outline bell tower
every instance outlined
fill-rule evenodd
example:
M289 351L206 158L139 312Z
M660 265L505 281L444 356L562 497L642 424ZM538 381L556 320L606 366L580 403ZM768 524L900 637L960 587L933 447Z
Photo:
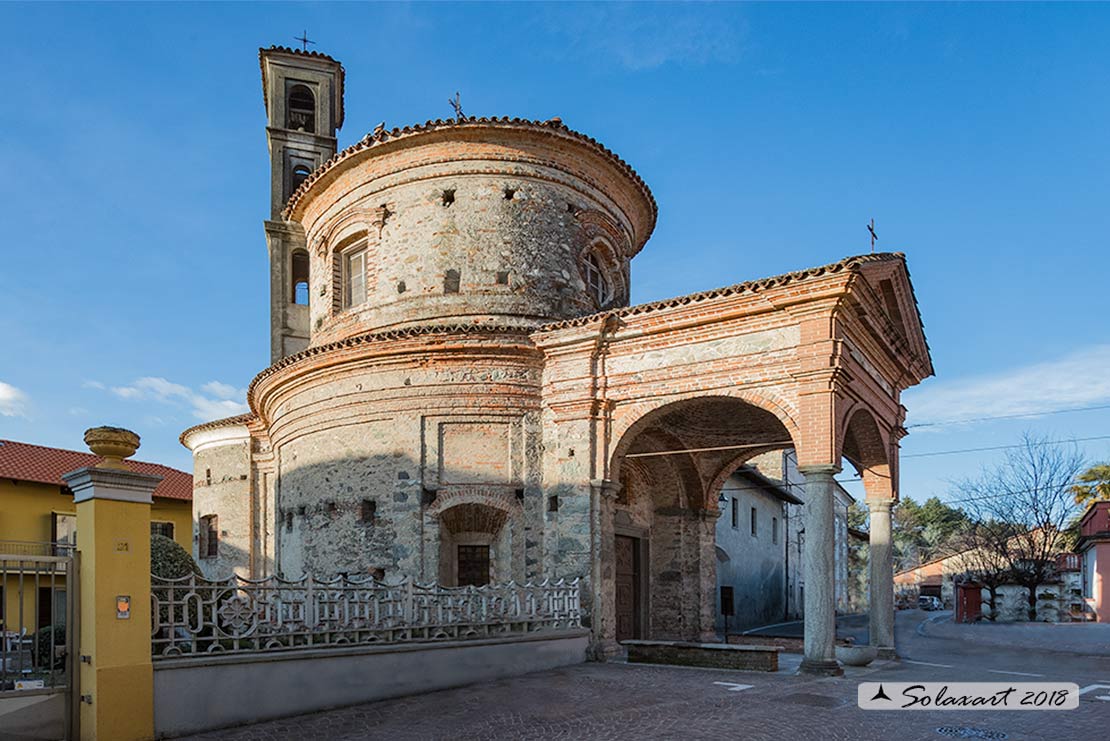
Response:
M343 100L344 68L335 59L321 53L274 46L259 52L267 120L266 130L271 162L271 211L265 226L270 265L270 295L271 363L307 347L310 339L309 312L309 261L303 228L298 223L283 220L282 212L289 197L311 173L337 152L336 132L343 124Z

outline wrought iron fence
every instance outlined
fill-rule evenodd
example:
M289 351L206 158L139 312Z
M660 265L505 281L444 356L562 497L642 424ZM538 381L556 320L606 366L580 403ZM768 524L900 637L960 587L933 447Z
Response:
M403 642L460 640L581 627L579 580L520 584L512 582L478 587L448 587L405 580L392 584L369 577L340 577L330 580L304 579L292 582L275 577L257 580L233 576L223 580L208 580L194 574L175 579L152 578L152 651L154 660L226 652L266 651Z

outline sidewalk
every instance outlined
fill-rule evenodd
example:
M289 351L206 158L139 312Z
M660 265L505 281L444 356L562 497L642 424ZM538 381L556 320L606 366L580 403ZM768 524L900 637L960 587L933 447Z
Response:
M987 621L964 624L953 623L950 619L926 623L922 629L926 636L973 642L982 645L1003 646L1009 648L1034 648L1040 650L1091 656L1110 656L1110 623L991 623Z

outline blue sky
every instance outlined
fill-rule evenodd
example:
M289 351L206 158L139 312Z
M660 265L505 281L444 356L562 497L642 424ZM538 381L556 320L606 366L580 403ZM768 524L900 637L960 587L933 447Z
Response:
M561 116L568 125L600 140L630 162L652 187L661 208L657 231L633 266L634 303L825 263L868 250L865 222L875 217L882 249L907 252L938 376L903 396L914 424L1110 404L1110 343L1105 306L1110 218L1110 5L839 5L253 4L0 5L6 90L0 150L6 176L0 182L4 217L0 304L0 437L80 449L83 429L105 423L129 426L144 437L139 457L190 469L189 455L175 440L185 426L239 411L245 386L268 362L268 274L262 223L268 208L268 169L257 48L290 43L302 30L347 67L347 122L339 146L354 142L384 119L391 127L448 115L447 97L459 89L468 115ZM902 494L919 498L949 491L949 481L974 472L998 453L926 456L922 453L1011 444L1025 428L1066 438L1110 436L1110 409L913 429L903 443ZM1110 439L1082 443L1093 458L1110 459Z

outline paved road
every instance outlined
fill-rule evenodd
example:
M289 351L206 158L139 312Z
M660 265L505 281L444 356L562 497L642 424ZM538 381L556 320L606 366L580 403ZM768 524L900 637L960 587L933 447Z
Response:
M930 635L925 621L942 615L907 610L898 614L895 635L904 660L848 671L845 677L814 679L788 673L768 674L620 664L590 664L502 681L365 705L198 736L193 738L244 741L279 739L539 739L789 739L793 741L851 739L935 740L949 738L1068 739L1104 738L1110 723L1110 702L1095 699L1100 692L1088 693L1075 711L922 711L918 712L860 711L854 704L859 681L1030 681L1042 678L1015 674L1044 674L1044 680L1110 684L1110 658L1064 654L1032 647L979 646L957 639ZM978 737L956 729L969 728L983 732ZM735 689L727 683L751 685L751 689Z

